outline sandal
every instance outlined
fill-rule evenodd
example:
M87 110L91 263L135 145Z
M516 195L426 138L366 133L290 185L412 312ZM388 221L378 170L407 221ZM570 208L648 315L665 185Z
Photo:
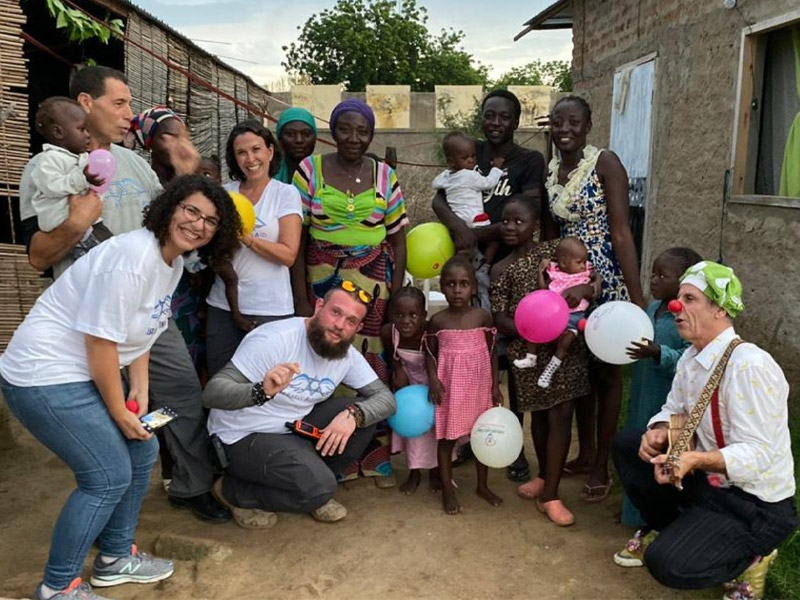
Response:
M606 484L594 485L585 484L580 494L580 499L587 503L598 503L604 501L610 494L612 484L612 480L610 477Z
M532 500L538 498L544 491L545 480L539 476L530 481L521 485L517 489L517 493L520 498L527 500Z
M551 501L543 502L537 500L536 505L538 510L547 516L552 522L561 527L566 527L574 524L575 518L572 512L564 506L560 499L555 499Z

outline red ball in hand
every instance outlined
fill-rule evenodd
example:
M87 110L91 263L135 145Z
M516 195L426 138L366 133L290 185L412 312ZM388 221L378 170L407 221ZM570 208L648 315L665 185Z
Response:
M131 412L135 414L138 413L139 409L139 405L138 401L134 399L129 399L131 400L127 400L125 404L127 409Z
M674 299L668 302L667 308L670 312L674 313L678 313L683 310L683 306L680 300Z
M585 331L587 323L587 318L583 318L578 321L577 326L578 331L582 332Z

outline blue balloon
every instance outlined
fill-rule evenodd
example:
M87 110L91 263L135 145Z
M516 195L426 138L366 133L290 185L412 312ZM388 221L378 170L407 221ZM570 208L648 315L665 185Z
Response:
M418 437L428 432L433 427L435 411L434 406L429 400L428 395L429 391L427 385L411 385L398 390L395 394L397 409L395 414L388 419L389 426L401 437L410 438Z

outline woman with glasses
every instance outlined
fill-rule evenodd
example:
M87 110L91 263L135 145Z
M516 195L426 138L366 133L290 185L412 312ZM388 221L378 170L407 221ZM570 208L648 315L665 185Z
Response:
M308 289L296 299L297 314L310 315L315 301L346 280L370 293L372 300L362 328L352 342L385 384L388 380L388 369L382 356L383 346L380 335L391 291L402 288L406 260L405 229L407 221L404 199L394 170L384 163L365 156L374 135L375 117L370 107L361 100L351 98L342 102L334 108L329 121L336 148L334 153L308 156L300 164L292 180L303 200L304 224L304 251L300 254L305 263L294 266L305 270ZM376 476L378 486L392 485L388 428L379 426L374 439L363 458L346 473L346 478L357 477L359 470L366 476Z
M183 255L196 250L206 262L231 259L241 228L229 196L218 184L192 174L175 179L145 210L143 228L113 237L76 261L37 301L0 358L0 389L11 411L31 434L72 468L78 487L68 498L55 525L43 581L34 594L35 599L66 598L99 599L79 577L92 544L96 541L99 548L90 579L93 586L106 587L128 582L151 583L168 578L174 570L173 562L152 557L138 551L133 541L138 517L158 452L158 444L139 419L149 411L150 380L148 367L151 347L168 325L171 298L183 270ZM127 367L128 385L123 384L120 369Z
M225 186L228 191L241 193L252 202L256 217L255 228L251 233L243 236L240 249L233 258L232 265L238 280L238 308L245 321L235 319L226 295L225 282L217 275L208 297L207 335L207 357L209 377L213 375L227 363L248 331L257 325L293 316L295 311L289 269L295 261L299 250L302 228L302 207L299 193L294 187L273 179L281 163L280 149L272 133L257 120L247 120L235 126L228 137L226 149L226 161L231 181Z

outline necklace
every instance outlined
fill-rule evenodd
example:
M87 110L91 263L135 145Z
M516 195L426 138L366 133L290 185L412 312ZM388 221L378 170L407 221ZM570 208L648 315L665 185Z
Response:
M364 161L362 156L361 162L357 170L354 174L343 167L343 166L337 157L337 162L339 162L339 166L344 175L349 179L357 183L361 183L361 173L363 169Z

